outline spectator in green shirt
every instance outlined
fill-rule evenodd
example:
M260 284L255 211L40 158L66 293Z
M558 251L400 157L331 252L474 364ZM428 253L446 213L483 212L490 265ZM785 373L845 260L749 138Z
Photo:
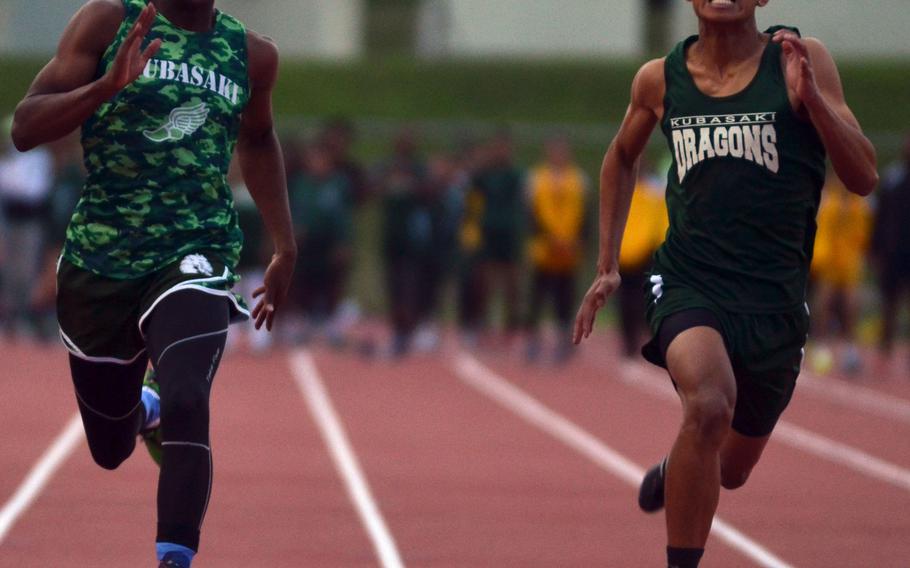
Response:
M489 143L486 162L474 176L468 198L469 202L477 204L480 209L479 229L480 233L480 253L482 278L481 303L483 307L482 313L488 314L490 301L497 289L501 290L505 311L505 331L509 337L520 329L521 324L520 271L523 254L523 236L526 213L524 173L514 164L514 147L512 137L506 132L499 132Z
M347 178L336 170L327 149L322 144L310 144L303 149L303 169L292 175L289 185L291 208L299 249L296 292L297 301L309 323L320 325L326 323L335 313L343 297L351 258L351 219L353 202Z

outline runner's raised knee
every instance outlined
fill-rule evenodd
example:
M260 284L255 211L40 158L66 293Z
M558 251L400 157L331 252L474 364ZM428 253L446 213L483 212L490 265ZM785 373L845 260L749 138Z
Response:
M719 448L730 429L733 413L733 404L725 394L719 390L713 389L701 389L695 395L688 398L686 402L683 428L694 432L699 443L709 446Z
M107 444L94 443L89 442L89 446L90 452L95 463L103 469L111 471L116 470L130 455L134 446L129 448L128 452L114 450Z

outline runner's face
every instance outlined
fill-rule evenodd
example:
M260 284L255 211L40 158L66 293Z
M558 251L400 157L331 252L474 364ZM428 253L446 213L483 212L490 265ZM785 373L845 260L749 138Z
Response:
M692 4L697 17L702 21L709 23L726 24L743 22L754 18L756 8L765 6L769 0L689 0Z

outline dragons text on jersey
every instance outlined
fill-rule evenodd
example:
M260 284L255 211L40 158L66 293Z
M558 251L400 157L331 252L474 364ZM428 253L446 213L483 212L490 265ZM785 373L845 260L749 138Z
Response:
M178 28L159 13L150 27L145 44L160 38L163 44L138 79L100 106L83 126L82 137L88 179L67 232L64 256L72 264L110 278L125 279L142 277L202 250L220 255L228 266L235 265L243 241L226 176L239 131L241 114L250 97L247 64L247 32L239 20L218 11L211 31L199 33ZM123 0L126 15L115 39L102 57L96 73L100 77L109 69L117 52L145 5L147 0Z
M782 46L769 40L774 28L766 36L767 44L753 79L742 91L725 97L713 97L701 92L687 67L686 52L697 39L697 35L679 43L666 59L664 65L666 88L662 126L672 158L666 194L670 225L664 244L655 253L653 275L660 278L653 297L660 297L659 291L683 285L702 294L727 311L749 313L785 313L803 306L816 228L815 218L825 174L825 150L812 124L796 114L791 104L781 62Z
M746 160L768 169L773 173L778 173L780 165L777 147L776 112L753 113L680 117L670 119L675 162L679 179L683 180L692 168L705 160L728 157Z

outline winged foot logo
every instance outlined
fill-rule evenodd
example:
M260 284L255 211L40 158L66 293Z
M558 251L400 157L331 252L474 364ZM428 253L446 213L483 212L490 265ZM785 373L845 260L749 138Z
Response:
M211 264L205 256L200 254L192 254L183 258L180 265L180 271L185 274L200 274L212 277L214 270Z
M199 103L194 105L178 107L172 110L166 123L154 130L147 130L143 131L144 136L152 142L161 143L170 140L180 140L195 133L206 121L210 110L205 103Z

